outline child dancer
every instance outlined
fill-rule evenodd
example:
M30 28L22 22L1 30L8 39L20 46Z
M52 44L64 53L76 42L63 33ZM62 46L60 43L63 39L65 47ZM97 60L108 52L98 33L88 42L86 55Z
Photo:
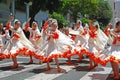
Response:
M116 24L115 28L110 30L110 31L107 32L112 36L113 36L114 39L113 40L112 44L109 49L107 53L104 53L100 55L100 61L99 61L101 65L105 66L107 62L111 62L112 69L113 71L113 75L109 76L112 78L116 79L120 79L119 71L119 67L118 63L120 62L120 22L119 20Z
M71 60L71 56L74 55L74 52L73 52L75 48L75 43L72 47L71 45L71 53L73 54L68 55L68 62L65 64L71 65L72 64ZM72 37L69 33L69 29L71 28L63 28L63 33L67 36L72 39L71 37Z
M89 57L90 61L90 66L87 68L92 69L97 66L97 64L94 59L99 56L101 50L103 50L106 44L108 39L106 35L101 31L103 30L100 30L98 22L96 22L98 21L94 22L91 24L90 25L89 30L89 34L88 47L86 48L88 52L86 52Z
M47 66L46 70L50 70L50 66L49 61L53 59L54 58L57 65L57 69L59 73L61 70L59 66L58 59L58 58L62 57L66 57L68 53L69 55L70 51L70 50L68 46L72 45L73 43L70 38L69 38L58 30L57 28L58 28L57 20L53 19L52 18L52 22L50 22L50 24L48 28L47 29L49 30L46 31L44 36L47 37L47 41L45 43L43 47L39 53L40 59L46 62L47 62Z
M109 33L110 29L111 31L112 25L110 22L104 30L104 32L109 39L108 40L108 45L111 45L111 43L113 40L113 39Z
M81 50L82 48L86 48L84 47L86 46L88 41L87 36L88 38L87 31L83 28L82 23L80 20L77 20L76 24L75 29L74 31L70 31L70 34L74 35L71 37L75 39L74 40L76 44L76 50L75 50L77 54L78 55L79 55L78 63L79 62L82 60L83 56Z
M19 55L28 55L34 53L33 50L34 52L34 48L31 46L33 46L26 38L20 26L21 26L21 22L19 20L15 20L14 24L14 28L11 28L11 27L10 22L9 24L6 28L6 30L10 30L11 29L12 33L12 35L9 41L10 42L6 44L6 48L0 56L0 57L7 58L12 58L13 62L13 66L10 67L13 68L17 68L18 66L17 60L16 56Z
M30 42L34 45L34 47L36 50L40 48L39 45L41 45L41 35L39 30L38 27L37 23L35 22L32 23L32 28L29 27L29 24L30 18L29 18L25 25L25 28L24 28L26 32L29 31L30 33L30 37L29 38ZM30 64L33 63L32 55L30 55L30 63L29 61ZM41 65L41 60L40 63ZM36 56L35 55L35 57L36 57Z

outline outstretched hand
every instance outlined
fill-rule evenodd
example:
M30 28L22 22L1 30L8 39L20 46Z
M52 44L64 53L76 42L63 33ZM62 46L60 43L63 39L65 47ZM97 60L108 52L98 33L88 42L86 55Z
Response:
M27 19L29 20L26 21L26 23L29 23L31 19L31 17Z

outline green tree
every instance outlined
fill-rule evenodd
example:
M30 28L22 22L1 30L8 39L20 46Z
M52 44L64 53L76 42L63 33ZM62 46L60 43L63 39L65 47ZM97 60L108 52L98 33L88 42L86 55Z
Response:
M49 14L49 18L50 17L57 19L59 27L60 28L64 27L62 26L67 26L68 24L68 23L64 17L64 16L58 13L54 12L51 14Z
M112 17L112 12L111 7L108 2L109 1L101 0L63 0L62 4L63 4L60 12L62 12L62 14L65 14L70 11L72 12L71 15L75 22L78 16L78 12L79 13L84 17L86 16L84 15L88 15L88 18L93 19L94 18L101 22L102 22L102 24L106 25L110 20Z
M16 8L22 10L26 11L25 10L25 1L27 3L31 1L32 2L32 6L30 6L30 11L31 23L33 21L35 16L40 10L44 11L48 10L50 14L51 13L52 15L52 12L57 11L61 6L61 1L59 0L16 0L16 6L17 4Z
M94 2L97 0L63 0L63 8L62 6L61 11L64 15L65 14L70 10L72 13L72 17L76 22L77 16L78 18L78 13L82 13L80 14L84 16L84 14L91 15L89 14L94 14L94 10L95 12L98 8L98 2Z
M112 12L109 4L108 1L100 0L16 0L17 6L15 7L18 7L24 10L25 10L25 6L22 5L26 5L23 3L25 2L29 3L27 2L32 1L33 4L32 5L30 8L30 17L33 19L30 21L33 21L36 14L41 10L46 11L46 10L49 11L50 14L53 14L53 12L56 12L63 15L64 17L67 13L71 12L71 17L75 22L78 17L79 19L79 13L84 17L85 14L89 16L87 17L91 19L94 18L101 22L105 25L108 23L112 16Z
M111 19L112 17L112 10L110 4L109 5L108 1L106 1L100 0L99 3L98 7L99 7L97 11L96 15L94 15L97 20L103 24L103 26L106 26Z

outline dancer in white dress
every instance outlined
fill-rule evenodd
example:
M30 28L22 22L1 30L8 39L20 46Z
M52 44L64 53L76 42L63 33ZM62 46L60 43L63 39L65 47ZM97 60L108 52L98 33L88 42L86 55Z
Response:
M41 36L40 32L38 28L37 22L33 22L32 24L32 28L30 28L29 23L29 22L31 18L30 18L26 21L28 22L25 22L23 26L26 32L29 31L30 33L29 41L30 39L30 41L33 45L36 50L38 50L40 48L41 42ZM29 61L30 64L33 63L32 55L30 55L30 63ZM35 55L33 56L37 58L37 55ZM41 63L41 62L40 61L40 63Z
M104 30L104 32L108 38L109 38L107 43L109 44L107 45L111 45L111 44L113 40L112 36L109 34L110 29L111 31L112 25L110 22Z
M91 69L97 66L97 62L96 64L95 59L99 56L100 52L104 49L106 44L107 44L108 37L104 34L102 30L101 30L97 21L93 22L90 24L89 30L89 34L88 47L86 48L87 52L86 50L86 55L89 56L90 62L90 66L87 68Z
M21 22L19 20L15 20L14 25L14 26L15 27L11 28L11 25L7 26L6 29L7 30L11 29L12 32L12 33L11 37L9 41L6 45L6 48L0 56L0 57L7 58L12 58L14 64L12 64L14 65L10 67L12 68L17 68L18 66L17 60L16 56L19 55L29 55L34 54L34 50L36 50L31 46L33 46L32 43L29 42L29 39L28 41L24 34L20 26L21 26Z
M107 62L111 62L112 69L113 71L113 75L110 76L110 77L118 80L119 79L120 79L119 71L119 67L118 63L120 62L120 22L119 20L116 24L115 29L109 31L108 33L112 36L114 37L112 44L109 49L108 52L106 52L100 55L98 63L99 61L101 65L106 66Z
M82 23L80 20L77 20L76 24L75 29L70 31L71 32L69 33L73 35L72 38L75 42L76 44L76 48L74 52L76 54L79 56L79 59L76 61L80 62L82 60L83 56L82 52L80 51L84 48L85 48L88 42L88 38L87 31L83 28Z
M45 70L50 70L50 66L49 61L53 59L54 58L57 65L58 72L60 72L60 66L59 68L58 58L65 57L69 54L70 54L71 50L70 52L70 47L68 46L72 46L73 42L71 39L64 34L60 32L57 28L58 28L57 20L53 19L52 18L52 22L51 22L49 27L47 28L49 28L46 32L44 36L47 37L47 41L45 43L47 44L44 44L43 49L42 47L39 53L38 53L40 57L40 60L42 60L46 62L47 62L47 69Z
M72 47L71 45L71 54L70 54L66 57L68 58L68 62L65 64L71 65L72 64L71 60L71 56L72 56L78 53L74 52L75 50L75 43L73 38L69 33L70 28L66 27L68 28L63 28L63 33L70 38L71 38L71 41L72 39L74 43Z

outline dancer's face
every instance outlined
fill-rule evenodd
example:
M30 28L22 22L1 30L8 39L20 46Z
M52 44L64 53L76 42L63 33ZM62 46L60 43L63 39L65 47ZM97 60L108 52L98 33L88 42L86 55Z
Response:
M65 33L68 37L69 34L69 30L65 30Z
M97 31L98 29L96 26L92 25L90 26L90 30Z
M17 21L16 23L15 21L14 30L16 30L21 26L21 22L20 21Z
M117 27L116 25L117 30L120 31L120 23Z
M76 25L77 29L78 28L80 27L80 23L77 22Z
M52 27L51 28L54 32L57 28L58 24L57 23L53 23Z
M33 23L32 26L32 30L36 30L37 26L37 23Z
M107 26L108 28L112 28L112 24L110 22Z

